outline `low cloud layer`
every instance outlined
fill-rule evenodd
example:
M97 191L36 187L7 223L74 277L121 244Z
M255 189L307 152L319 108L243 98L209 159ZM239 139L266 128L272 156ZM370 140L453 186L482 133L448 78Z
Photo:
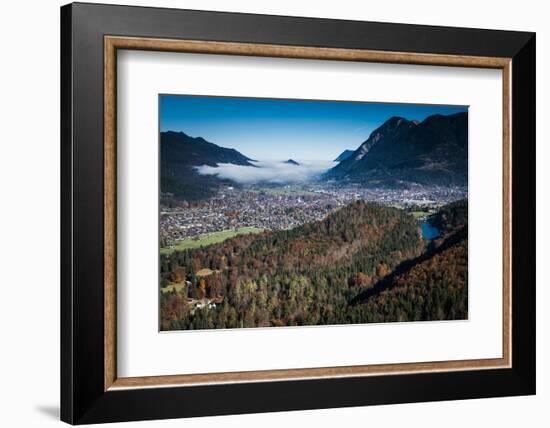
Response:
M267 161L258 161L253 163L256 167L245 166L230 164L220 164L216 167L204 165L195 168L202 175L215 175L223 179L228 179L241 184L270 183L275 184L300 183L310 181L316 179L335 164L329 161L309 162L299 162L301 165L294 165L283 162Z

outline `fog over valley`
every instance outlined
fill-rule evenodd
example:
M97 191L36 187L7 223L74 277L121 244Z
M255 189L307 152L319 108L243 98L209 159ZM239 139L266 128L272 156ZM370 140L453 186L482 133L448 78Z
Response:
M272 184L301 183L311 181L317 179L336 164L331 161L305 161L299 160L298 164L281 161L249 161L254 166L246 166L227 163L221 163L216 166L203 165L195 167L200 175L213 175L219 178L231 180L240 184L251 184L268 183Z

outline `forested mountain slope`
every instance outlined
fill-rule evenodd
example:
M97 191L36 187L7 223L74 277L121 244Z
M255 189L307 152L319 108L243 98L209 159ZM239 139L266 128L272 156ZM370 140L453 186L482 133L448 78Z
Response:
M186 280L190 281L181 292L184 298L194 299L223 297L223 307L218 310L195 311L194 317L163 310L163 327L167 329L180 328L192 328L320 324L348 322L347 315L348 302L363 289L370 286L386 275L404 260L419 255L423 247L418 226L412 217L398 209L361 202L355 202L328 216L325 220L304 225L291 230L284 230L254 235L244 235L201 249L176 253L161 260L162 286ZM164 308L173 307L174 296L163 295Z
M468 205L465 199L444 206L430 218L430 222L441 230L441 237L431 242L425 253L415 259L405 262L373 288L357 296L355 300L362 318L370 322L437 320L468 319Z
M421 238L418 225L413 217L398 209L359 201L335 212L322 221L310 223L294 229L240 236L205 248L175 253L161 259L161 286L173 290L161 293L161 326L163 330L356 323L446 319L463 319L467 317L467 203L462 202L443 207L433 218L445 233L427 247Z

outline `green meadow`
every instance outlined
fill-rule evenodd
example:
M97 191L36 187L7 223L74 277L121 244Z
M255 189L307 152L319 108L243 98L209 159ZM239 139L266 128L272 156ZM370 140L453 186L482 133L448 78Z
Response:
M160 249L161 255L168 255L176 251L180 251L197 248L204 247L227 240L241 234L256 233L262 232L262 229L254 227L242 227L235 230L226 230L197 236L199 237L188 238L178 241L173 245L168 247L164 247Z

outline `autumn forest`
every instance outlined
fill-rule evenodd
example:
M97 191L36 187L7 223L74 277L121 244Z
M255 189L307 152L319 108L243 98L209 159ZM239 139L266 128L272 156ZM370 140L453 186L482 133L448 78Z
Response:
M161 258L161 324L162 330L287 326L463 319L467 317L467 202L461 201L449 204L432 215L430 219L443 232L439 238L427 242L422 238L418 224L412 216L403 210L357 200L320 221L309 223L294 229L242 235L207 247L174 252Z

